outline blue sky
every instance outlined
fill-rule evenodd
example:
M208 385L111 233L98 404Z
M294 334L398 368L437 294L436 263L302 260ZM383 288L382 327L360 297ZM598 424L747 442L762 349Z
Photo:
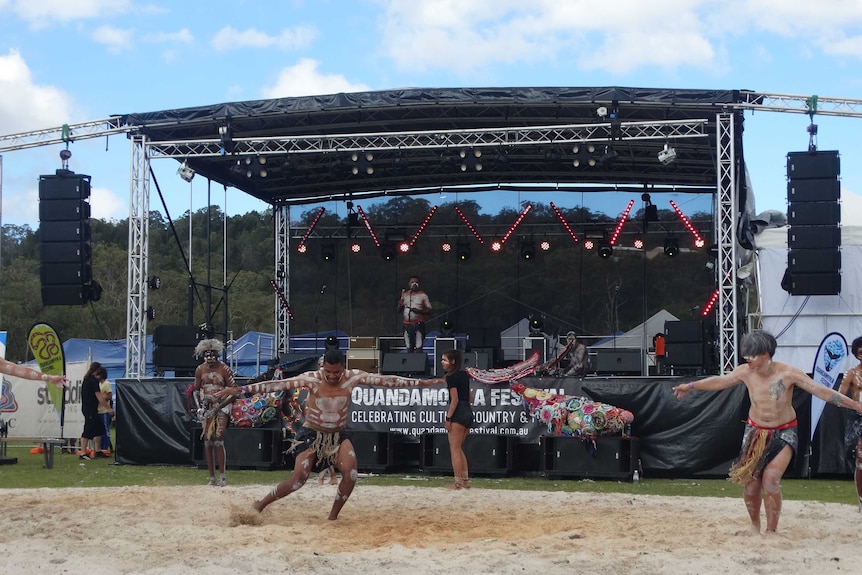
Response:
M164 0L0 0L0 134L13 134L123 114L254 99L410 87L558 86L618 86L700 89L745 89L791 95L862 99L862 3L857 0L619 0L612 3L578 0L211 0L177 2ZM785 155L808 148L808 115L757 112L745 115L745 152L756 197L756 210L786 209ZM93 217L121 219L128 215L130 145L123 135L72 143L70 169L93 176ZM37 180L60 166L59 145L2 154L2 223L38 226ZM843 190L862 194L862 118L814 117L819 127L818 149L841 151ZM197 177L190 186L175 176L177 163L160 159L152 163L172 217L207 206L206 184ZM552 198L561 207L582 205L614 214L624 210L629 195L570 194ZM235 190L213 189L212 201L232 216L268 206ZM490 212L528 198L512 194L470 196ZM710 198L675 198L684 211L709 210ZM153 189L150 209L165 211Z

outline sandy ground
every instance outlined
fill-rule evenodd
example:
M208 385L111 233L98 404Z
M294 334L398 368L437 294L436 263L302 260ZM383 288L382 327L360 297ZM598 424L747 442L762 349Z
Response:
M750 536L741 498L716 499L547 492L526 492L478 489L451 491L442 488L358 486L336 522L326 519L336 487L309 482L302 490L268 507L254 525L241 523L252 501L267 492L267 487L190 487L0 490L3 511L0 532L0 574L33 573L71 575L131 574L148 575L301 573L305 574L360 573L364 575L577 573L582 574L725 574L862 573L861 515L854 506L811 502L785 502L778 537Z

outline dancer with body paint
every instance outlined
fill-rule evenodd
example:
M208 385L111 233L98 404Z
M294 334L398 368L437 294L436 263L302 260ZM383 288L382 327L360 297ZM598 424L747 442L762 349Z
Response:
M743 438L740 457L732 466L729 474L732 481L743 486L743 497L751 522L750 528L753 533L760 533L761 521L760 516L761 502L765 506L766 536L775 535L782 505L781 479L793 456L798 444L796 413L792 405L793 387L798 388L834 405L862 413L862 403L817 383L800 370L790 365L772 360L777 346L776 340L770 333L758 330L746 334L741 341L740 350L746 363L738 366L730 373L681 384L672 388L675 398L682 400L691 390L718 391L740 384L746 385L751 404Z
M218 392L225 389L237 389L231 369L218 358L225 348L220 340L214 339L207 339L199 342L195 349L195 357L203 357L205 362L197 367L195 373L194 394L199 406L201 406L204 416L202 423L203 429L201 437L204 441L204 451L209 474L208 485L224 487L227 483L226 476L226 453L224 445L224 438L230 419L230 402L218 402ZM216 483L215 472L216 465L220 473L220 480Z
M838 391L856 401L862 400L862 337L857 337L851 344L851 354L861 363L845 372ZM854 474L855 484L859 505L859 511L862 512L862 415L856 414L850 432L850 440L856 440L855 454L855 470Z
M383 387L406 387L429 386L439 381L393 376L381 376L354 369L346 369L344 354L339 350L329 350L324 354L322 367L316 371L309 371L295 377L246 385L239 388L226 388L215 394L222 399L231 398L242 392L257 393L305 389L307 393L304 426L296 433L295 444L291 449L296 452L295 466L291 476L279 483L265 496L254 503L254 509L259 512L272 503L300 489L305 483L312 472L319 472L333 464L341 473L342 479L336 491L336 497L327 519L335 520L351 494L357 480L357 462L353 445L345 432L352 390L360 384Z

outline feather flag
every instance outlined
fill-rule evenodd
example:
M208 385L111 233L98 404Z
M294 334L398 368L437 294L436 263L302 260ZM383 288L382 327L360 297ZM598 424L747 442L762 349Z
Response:
M65 357L61 342L56 332L50 325L43 323L37 323L30 330L28 337L28 345L42 372L48 375L65 375ZM47 390L51 401L59 416L61 431L64 424L64 393L65 389L46 383Z

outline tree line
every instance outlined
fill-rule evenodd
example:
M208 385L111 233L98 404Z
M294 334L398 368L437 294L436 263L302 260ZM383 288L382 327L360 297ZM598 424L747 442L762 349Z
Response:
M584 208L556 209L535 203L527 212L507 208L494 215L483 214L477 202L464 200L432 206L425 198L399 197L367 206L364 213L381 247L376 246L362 219L343 213L291 207L289 278L274 278L273 212L269 210L228 217L216 206L196 210L170 222L156 210L149 213L148 275L160 277L160 288L147 293L155 318L147 323L148 334L158 325L198 325L209 322L219 338L237 338L249 331L273 332L277 301L270 281L274 280L287 298L292 315L290 334L309 334L338 329L352 336L398 336L401 332L396 303L410 276L417 274L434 307L427 330L437 330L445 319L470 338L471 348L500 347L500 332L525 317L540 319L547 334L574 332L595 337L628 330L663 308L686 320L694 307L702 307L716 288L708 249L689 249L693 240L672 212L660 211L658 221L645 222L643 211L633 213L607 260L583 248L584 241L612 235L616 219ZM0 328L8 331L6 358L15 361L29 360L25 338L33 323L49 322L62 338L121 340L126 338L128 279L128 220L91 220L93 278L103 287L101 299L83 306L42 306L40 294L39 231L26 226L4 225L0 253ZM392 235L401 234L412 247L388 262L381 255ZM689 216L704 239L714 236L710 214ZM676 237L682 249L673 257L663 256L664 240ZM321 215L306 239L307 250L300 254L295 248L317 216ZM628 248L637 234L646 242L643 250ZM505 238L501 251L492 252L491 242ZM533 245L533 257L525 260L521 251ZM560 216L568 223L577 240L563 227ZM470 252L468 259L459 257L459 248Z

